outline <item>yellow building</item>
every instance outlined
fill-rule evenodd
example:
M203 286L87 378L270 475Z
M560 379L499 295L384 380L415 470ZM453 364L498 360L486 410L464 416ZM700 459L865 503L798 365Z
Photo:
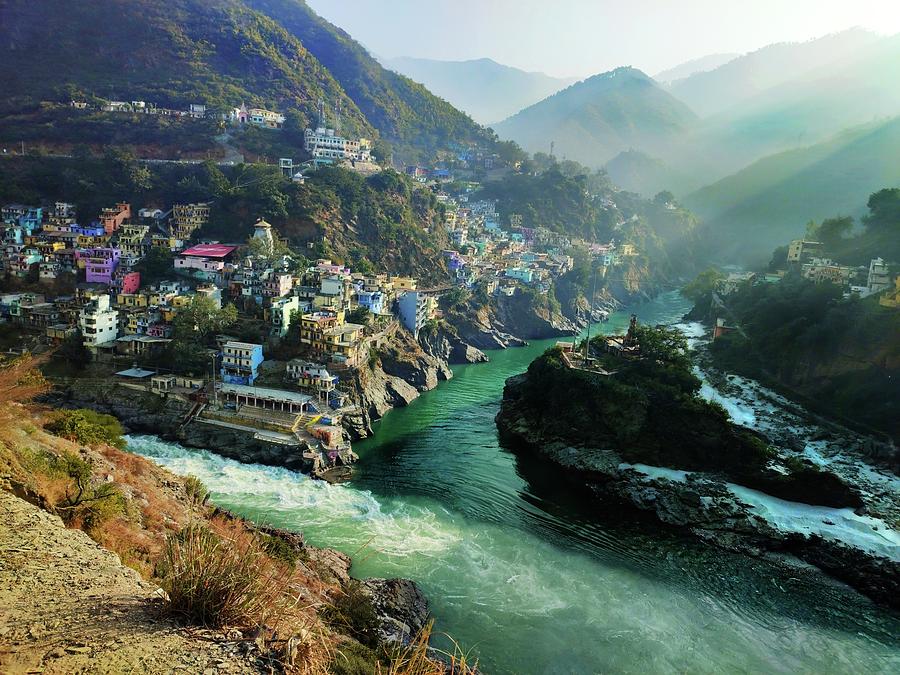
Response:
M900 308L900 276L894 279L895 285L895 289L892 291L885 291L879 298L879 304L884 307L891 308Z
M391 277L390 279L393 285L394 290L398 292L406 291L417 290L417 279L410 277Z
M194 233L209 221L210 211L210 205L207 203L193 203L191 204L177 204L173 205L171 226L170 234L175 238L184 241L189 240Z
M142 293L134 294L129 294L121 293L117 295L116 303L121 307L147 307L149 304L149 299L147 295Z

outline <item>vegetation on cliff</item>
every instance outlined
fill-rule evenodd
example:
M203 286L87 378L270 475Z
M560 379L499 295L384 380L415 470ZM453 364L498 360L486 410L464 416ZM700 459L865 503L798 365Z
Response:
M673 328L637 326L632 335L640 346L640 358L628 358L606 351L607 338L599 335L590 341L595 363L609 374L572 367L559 347L553 348L534 361L521 381L508 381L498 422L502 433L522 422L531 437L525 443L537 446L558 441L574 447L613 449L624 461L683 470L719 473L736 482L763 490L779 497L834 506L859 505L858 495L838 478L800 463L776 470L770 465L777 455L757 434L733 424L724 408L700 397L701 380L693 373L692 360L684 336Z
M900 401L900 315L895 309L880 306L877 297L843 299L839 287L829 283L817 284L790 274L778 284L756 284L739 289L726 297L727 313L711 303L709 295L699 296L692 315L712 321L722 313L728 322L742 328L721 336L708 347L714 363L721 369L735 372L781 387L802 398L813 409L887 433L895 439L900 438L900 425L896 414Z

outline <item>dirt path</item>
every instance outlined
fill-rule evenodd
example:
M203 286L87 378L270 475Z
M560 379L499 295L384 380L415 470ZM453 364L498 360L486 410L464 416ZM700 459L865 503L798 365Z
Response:
M213 674L259 672L240 654L240 643L202 639L158 615L159 591L81 531L66 529L58 518L0 489L0 673L167 673L176 672Z

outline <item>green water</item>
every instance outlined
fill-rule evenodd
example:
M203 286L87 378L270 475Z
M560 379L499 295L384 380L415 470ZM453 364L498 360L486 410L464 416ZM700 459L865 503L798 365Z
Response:
M283 469L242 464L147 437L132 438L130 447L179 473L199 475L211 489L214 502L252 518L304 532L311 543L334 547L354 556L356 576L405 576L418 581L430 599L437 627L477 653L485 673L701 672L706 673L759 672L900 672L900 622L838 585L812 583L803 573L793 580L776 579L767 563L721 553L640 523L630 523L609 514L599 514L538 464L520 460L498 446L494 424L505 378L523 371L553 340L522 348L490 353L491 363L454 368L454 378L405 408L391 412L376 427L376 438L354 445L361 457L356 479L347 486L331 486ZM685 300L669 293L635 310L643 322L675 322L687 309ZM623 328L628 316L615 314L604 330Z

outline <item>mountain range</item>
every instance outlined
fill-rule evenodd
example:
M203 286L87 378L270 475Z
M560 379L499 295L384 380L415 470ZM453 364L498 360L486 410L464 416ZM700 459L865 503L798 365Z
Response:
M469 114L481 124L491 125L548 96L575 82L577 78L559 78L536 72L530 72L498 63L489 58L461 61L445 61L407 57L398 57L382 61L385 66L423 84L431 91Z
M244 103L300 113L302 123L315 120L318 99L325 98L330 108L340 107L345 131L383 137L402 146L429 147L449 140L466 141L490 138L485 130L460 111L407 78L384 68L347 34L318 16L301 0L94 0L87 2L9 0L0 5L0 85L5 93L0 115L17 114L37 107L44 101L67 103L70 98L95 96L109 99L150 101L164 107L185 107L194 101L222 110Z

